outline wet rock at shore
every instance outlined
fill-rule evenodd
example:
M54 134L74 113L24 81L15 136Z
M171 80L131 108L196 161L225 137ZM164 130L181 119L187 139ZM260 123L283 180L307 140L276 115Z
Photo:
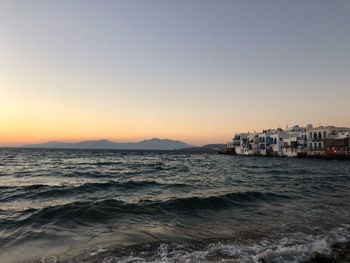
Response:
M347 243L337 243L332 246L332 255L322 255L318 253L314 253L314 254L311 259L306 262L307 263L350 263L350 242L345 242Z

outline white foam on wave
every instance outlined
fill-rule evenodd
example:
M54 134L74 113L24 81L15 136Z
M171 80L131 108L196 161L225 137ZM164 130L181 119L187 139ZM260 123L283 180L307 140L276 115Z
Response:
M256 263L260 262L289 263L295 263L304 262L311 258L315 252L325 255L331 254L331 245L337 242L344 242L350 240L350 225L345 225L333 230L327 235L308 235L301 233L296 233L292 236L282 238L276 241L263 240L251 245L243 245L236 242L224 243L221 242L209 244L203 248L194 249L185 245L177 244L161 244L154 253L138 253L135 256L132 251L129 256L110 256L103 259L102 263L110 263L115 262L128 263L132 262L143 263L149 263L154 262L161 263L184 262L241 262Z
M91 256L95 256L99 254L107 251L108 250L101 247L102 246L97 246L97 249L95 251L91 252L90 253Z

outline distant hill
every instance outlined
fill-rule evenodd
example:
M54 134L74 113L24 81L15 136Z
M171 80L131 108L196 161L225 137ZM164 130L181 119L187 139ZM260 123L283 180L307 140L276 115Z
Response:
M106 149L141 150L174 150L187 148L195 146L176 140L154 138L137 142L121 143L111 141L107 140L97 140L83 141L74 143L58 142L56 141L39 144L24 145L24 147L33 148L54 148L77 149Z
M201 146L187 147L183 149L179 149L182 151L199 152L225 152L226 150L226 144L206 144L208 145Z

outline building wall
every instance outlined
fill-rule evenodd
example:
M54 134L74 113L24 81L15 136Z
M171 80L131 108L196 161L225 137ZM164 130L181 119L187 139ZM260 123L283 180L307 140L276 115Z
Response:
M336 154L350 155L350 128L328 126L324 127L322 126L314 128L308 124L308 127L304 127L294 126L284 131L282 129L272 130L268 130L258 133L240 133L235 135L232 142L228 143L227 146L228 150L231 150L237 154L248 155L267 155L292 157L309 155L312 156L319 155L326 156ZM338 140L342 140L341 145L337 145Z

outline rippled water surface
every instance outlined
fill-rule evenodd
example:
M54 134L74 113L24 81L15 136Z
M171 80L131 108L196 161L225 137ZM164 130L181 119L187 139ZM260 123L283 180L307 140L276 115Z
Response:
M260 258L268 262L301 262L309 258L313 252L329 253L330 245L334 242L350 240L350 161L266 158L166 152L131 152L92 150L64 150L0 149L0 262L170 262L204 262L222 260L237 262L258 262Z

